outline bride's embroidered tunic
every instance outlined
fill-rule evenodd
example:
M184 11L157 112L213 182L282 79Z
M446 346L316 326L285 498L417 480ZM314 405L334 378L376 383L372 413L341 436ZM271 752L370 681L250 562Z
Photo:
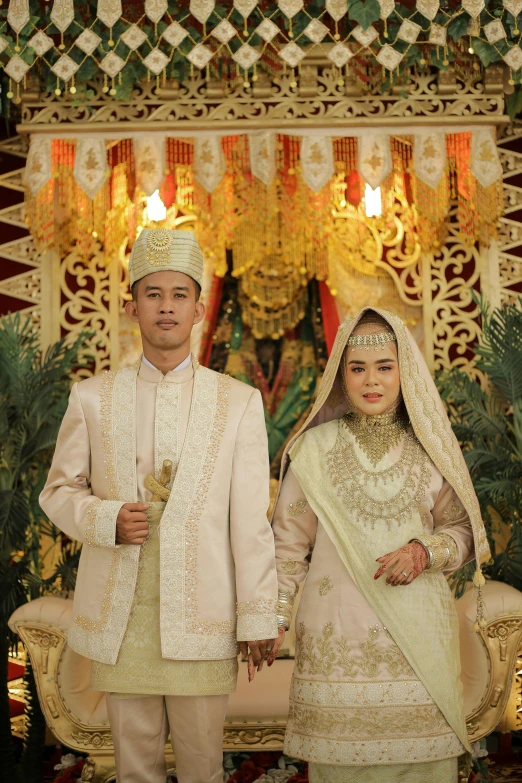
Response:
M483 559L487 550L473 490L449 426L440 423L442 405L424 364L416 374L423 382L423 392L409 405L414 394L415 366L423 362L400 320L383 313L397 334L402 389L411 423L398 441L376 461L369 458L349 424L338 371L346 341L357 320L343 324L313 412L301 435L291 444L273 520L280 595L280 612L290 620L295 592L306 577L296 619L296 657L285 746L286 753L310 761L310 782L391 783L456 783L457 758L469 748L463 711L457 619L452 595L444 575L475 557L474 535ZM378 566L376 559L420 537L446 552L446 572L428 569L409 585L395 587L373 578ZM437 407L430 421L420 427L418 412L428 390ZM432 445L442 449L468 478L459 481L446 458L434 463Z

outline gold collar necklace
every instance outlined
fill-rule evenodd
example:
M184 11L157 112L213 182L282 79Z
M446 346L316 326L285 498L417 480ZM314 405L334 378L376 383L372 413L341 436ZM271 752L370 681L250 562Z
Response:
M392 412L375 415L367 415L357 412L349 412L342 417L341 422L353 435L357 443L368 458L373 466L377 465L384 456L395 446L399 443L409 424L407 417L399 411L395 410Z

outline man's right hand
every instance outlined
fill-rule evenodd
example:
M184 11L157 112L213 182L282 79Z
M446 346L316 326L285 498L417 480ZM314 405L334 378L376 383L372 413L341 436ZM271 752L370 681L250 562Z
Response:
M126 503L121 508L118 515L116 523L116 544L121 545L142 545L148 536L149 530L149 526L145 512L149 508L149 504L137 503Z

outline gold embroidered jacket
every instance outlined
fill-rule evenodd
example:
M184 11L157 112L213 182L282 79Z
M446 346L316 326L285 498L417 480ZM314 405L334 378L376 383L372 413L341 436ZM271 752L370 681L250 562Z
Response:
M237 641L270 638L277 636L276 606L277 588L273 536L266 516L269 500L269 474L267 440L262 401L258 390L193 363L188 369L164 375L142 363L139 368L127 368L85 380L73 386L47 483L39 500L44 511L62 531L83 543L75 594L74 619L68 636L71 647L86 657L106 663L115 663L128 621L137 575L139 547L115 545L116 518L123 503L150 499L143 487L143 477L152 470L157 478L164 459L171 459L174 466L171 493L160 527L160 611L162 656L181 660L226 659L237 655Z

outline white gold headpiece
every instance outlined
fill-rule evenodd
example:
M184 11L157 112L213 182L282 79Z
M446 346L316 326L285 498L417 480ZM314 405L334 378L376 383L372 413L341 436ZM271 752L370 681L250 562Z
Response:
M377 351L381 350L385 350L387 343L396 342L397 338L393 332L386 331L378 333L353 335L348 338L348 345L363 348L368 351L372 349L372 348Z

